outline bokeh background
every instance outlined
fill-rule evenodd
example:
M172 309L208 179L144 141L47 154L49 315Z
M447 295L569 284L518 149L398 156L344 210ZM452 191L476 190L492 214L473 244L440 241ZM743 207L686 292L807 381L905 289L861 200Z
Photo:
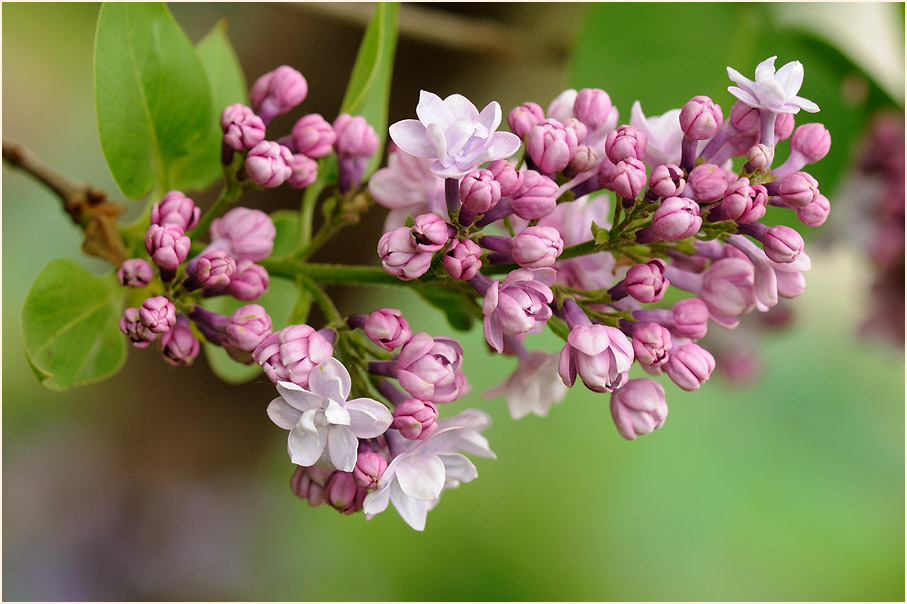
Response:
M608 91L625 121L636 98L649 114L659 114L705 93L730 110L726 64L748 75L767 56L803 61L807 75L800 94L817 102L824 111L797 121L822 121L833 133L832 153L813 171L833 207L829 222L807 239L813 266L805 293L774 315L785 327L751 314L736 332L712 334L706 345L718 352L719 372L696 394L669 388L670 416L663 430L629 444L615 433L605 397L577 388L545 418L510 419L503 400L484 400L479 394L512 371L514 360L486 355L480 329L462 335L473 394L457 405L485 408L496 422L486 433L499 458L478 461L479 479L444 495L422 534L411 531L391 509L371 521L302 503L291 494L284 433L263 412L275 393L266 378L231 387L214 378L201 357L193 367L173 369L150 350L132 350L122 371L108 381L58 394L42 388L32 376L22 350L19 314L29 283L45 263L59 256L78 258L98 274L110 268L78 254L80 235L49 191L3 164L3 291L3 600L904 600L903 99L904 4L404 4L389 121L412 117L419 90L464 94L480 107L495 99L507 110L529 99L545 105L565 87L601 87ZM3 4L3 135L24 144L61 172L119 196L98 143L91 81L95 4ZM249 82L283 62L305 73L311 91L301 111L336 115L371 4L173 4L170 10L195 42L223 17ZM389 304L402 307L415 330L455 335L440 314L403 292L335 288L341 309L353 313ZM315 258L371 264L384 215L380 207ZM244 204L267 210L298 207L298 195L283 190L245 196ZM902 147L886 177L865 160L867 154ZM899 231L881 233L881 208L900 203ZM871 244L893 240L886 265ZM204 206L214 199L208 191L192 196ZM542 344L556 351L557 339L542 334ZM289 130L294 116L273 122Z

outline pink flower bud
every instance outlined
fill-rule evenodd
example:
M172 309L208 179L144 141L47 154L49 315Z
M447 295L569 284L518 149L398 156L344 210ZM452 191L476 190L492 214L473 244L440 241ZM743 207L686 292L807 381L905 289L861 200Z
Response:
M794 272L776 271L777 279L777 291L779 296L787 298L796 298L804 292L806 284L804 275L800 272Z
M451 277L455 279L468 280L475 277L482 265L481 258L482 251L479 245L469 239L457 240L459 239L453 239L444 255L442 260L444 268Z
M268 257L273 249L273 243L276 233L276 229L272 220L268 214L260 210L238 207L229 211L221 217L214 220L211 225L210 230L212 242L223 239L228 251L237 261L245 260L259 261Z
M139 309L135 308L127 308L124 312L119 323L119 328L129 339L134 346L138 348L144 348L148 346L157 338L158 334L143 325L140 319Z
M808 226L815 227L821 226L826 220L830 211L830 204L827 198L821 194L817 194L815 199L810 203L805 206L794 209L799 220L804 224Z
M600 89L586 88L579 91L576 96L573 107L573 112L576 118L588 126L590 130L596 130L605 124L610 116L612 108L611 100L607 92Z
M251 149L264 140L266 127L262 119L249 108L244 105L236 103L226 107L221 114L221 127L224 134L224 142L233 149L240 151Z
M261 266L254 263L250 260L241 260L237 264L234 274L230 281L228 288L228 293L239 300L248 301L258 300L268 289L269 281L269 276L266 270Z
M609 132L605 140L605 151L607 156L612 163L617 164L622 160L631 159L641 160L644 156L647 144L647 135L643 132L632 126L628 125L621 125L615 130Z
M634 358L634 352L631 343L621 331L613 327L601 325L575 326L569 334L567 343L561 351L558 368L559 374L565 384L569 387L573 386L578 375L589 389L598 392L614 392L627 382L629 370Z
M707 324L709 317L708 306L698 298L687 298L677 302L672 309L672 331L675 335L696 340L703 338L707 332Z
M574 130L565 128L561 122L552 119L548 119L532 127L526 137L526 152L541 172L550 174L563 170L575 154L578 141Z
M206 252L199 257L195 265L195 277L198 281L200 286L205 288L214 289L228 286L236 270L236 261L221 250Z
M161 340L162 355L165 361L173 366L185 365L190 367L200 352L200 343L193 333L188 320L184 315L178 315L176 325L162 335Z
M598 163L599 155L595 148L591 146L579 144L576 152L568 167L576 173L580 173L595 169Z
M292 138L297 152L305 155L310 158L321 158L330 154L336 139L336 135L331 124L324 119L320 114L315 113L304 116L297 121L292 130Z
M326 486L326 497L328 504L336 509L343 514L348 515L361 510L364 499L368 492L357 485L351 472L338 472L333 473Z
M483 214L496 205L501 197L501 184L494 178L494 173L486 169L467 173L460 182L459 194L462 205L475 214Z
M291 155L289 165L291 172L286 182L293 188L302 189L307 187L314 183L317 177L317 173L318 165L316 161L301 153Z
M523 268L543 268L552 266L563 251L564 243L559 231L554 227L536 226L526 228L513 238L511 252L516 262Z
M490 163L487 169L493 174L495 180L500 183L501 196L510 196L518 191L522 183L522 173L517 172L513 166L506 160L496 160Z
M699 389L702 383L708 380L715 367L715 361L712 355L706 350L694 343L689 343L679 347L673 352L665 366L665 370L672 381L680 388L689 391L694 391Z
M610 407L612 418L620 435L627 440L635 440L637 436L649 434L663 425L668 413L668 408L665 401L665 390L657 381L647 378L629 380L623 387L611 393Z
M525 138L529 131L537 124L545 119L544 113L540 106L533 102L528 102L511 110L507 119L510 130L521 139Z
M284 65L259 77L254 84L250 92L253 110L258 113L264 123L268 124L275 116L285 114L301 103L307 95L308 90L306 79L296 70L291 67Z
M694 97L683 106L679 118L681 128L686 138L693 140L705 140L714 136L723 122L723 114L720 106L716 104L707 96L700 95Z
M627 158L618 162L615 167L615 172L610 181L610 188L623 198L630 199L636 199L645 187L648 180L644 164L640 160L631 158Z
M273 141L263 141L250 150L245 160L245 169L251 181L266 188L275 188L284 183L292 174L291 165L293 161L292 154L289 149Z
M700 203L709 203L717 201L723 198L727 187L727 176L724 170L717 165L705 163L697 166L690 172L685 192L689 194L694 199Z
M438 411L433 403L413 398L409 398L394 409L392 427L400 431L403 437L412 440L426 440L438 430Z
M670 332L659 323L641 323L633 333L632 346L637 360L643 365L650 368L657 368L667 362L668 354L672 347Z
M641 230L637 234L637 241L641 243L650 243L656 241L668 241L681 240L695 235L699 230L702 224L702 219L699 215L699 206L690 199L678 197L671 197L663 200L658 209L654 212L651 226Z
M334 145L338 155L357 157L371 157L377 152L378 140L375 132L363 116L352 116L348 114L340 114L335 120L333 127L336 134Z
M555 209L557 203L556 194L559 187L552 179L533 170L521 171L522 181L520 188L513 196L511 204L513 211L517 216L526 220L531 220L545 217Z
M503 335L514 336L527 333L539 333L553 313L550 305L553 300L553 293L550 287L554 283L555 273L554 269L519 269L511 272L502 282L494 281L486 292L482 305L484 317L483 324L486 339L490 346L499 352L503 352Z
M436 252L443 248L449 240L451 229L441 216L434 214L423 214L418 216L414 220L414 224L410 230L414 246L417 251L424 252Z
M148 229L145 240L146 250L156 265L162 269L173 272L187 257L191 244L190 238L184 235L184 231L179 225L173 224L158 225L152 224Z
M783 178L778 185L778 192L782 200L787 204L796 208L804 207L815 200L819 193L817 180L809 174L805 172L796 172Z
M786 226L779 225L770 228L766 231L763 241L763 247L766 255L770 260L780 263L789 263L795 261L804 248L804 243L802 238L796 230Z
M399 383L413 398L436 403L448 403L467 393L469 389L466 379L462 372L462 361L463 349L454 339L440 337L434 338L423 332L414 335L402 349L397 359L397 372Z
M712 262L708 268L702 273L702 287L698 293L699 297L707 306L711 314L723 317L736 317L751 311L755 304L755 267L747 257L726 257Z
M809 164L816 163L825 157L829 151L831 143L831 138L830 133L821 123L810 123L799 126L794 132L790 144L791 152L797 152L803 155Z
M739 100L734 103L731 109L731 122L738 130L745 133L756 132L761 128L761 115L759 109L746 104Z
M314 368L332 355L333 347L327 339L308 325L291 325L267 337L252 353L254 360L261 365L265 373L275 384L279 381L290 381L304 388L308 386L309 376Z
M160 201L153 204L151 212L151 224L163 225L168 224L175 224L179 226L186 232L197 224L200 216L200 208L196 207L192 199L188 198L181 191L170 191Z
M372 489L377 488L377 484L387 467L388 463L382 455L371 451L367 451L358 455L355 467L352 473L356 485L365 489Z
M649 185L652 192L659 198L665 198L679 196L683 193L686 183L684 179L684 172L677 166L673 164L657 165L653 170L649 180Z
M271 319L263 307L257 304L251 304L240 307L232 314L226 328L226 334L225 345L240 351L251 353L273 332Z
M728 185L722 202L709 213L709 220L732 220L742 223L752 223L765 216L766 204L768 198L764 188L760 185L751 186L748 178L740 178L732 184Z
M420 252L416 247L409 227L402 226L386 233L380 238L377 249L384 268L387 273L405 281L415 279L423 275L429 269L432 258L432 252Z
M154 279L153 270L150 264L144 260L139 258L125 260L118 270L117 275L118 280L123 286L134 288L141 288L146 286Z
M165 296L156 296L145 300L139 310L139 319L144 326L153 333L158 334L167 332L176 322L175 307Z
M584 123L575 118L568 118L562 122L564 127L567 129L573 130L576 136L578 145L582 143L588 134L588 128Z
M795 126L795 119L793 113L779 113L777 115L774 127L775 144L783 141L792 136Z
M747 163L749 167L756 171L765 170L773 162L773 153L770 147L763 144L757 144L750 148L750 149L747 153Z
M326 497L326 485L335 472L323 469L317 466L305 467L297 466L290 482L292 492L302 499L307 500L310 506L315 507L322 505L325 501Z
M409 325L399 309L381 308L370 313L365 320L363 328L368 338L377 345L387 350L392 350L404 345L410 340L412 333Z
M664 276L664 272L667 265L662 259L656 258L644 264L636 264L628 270L624 283L629 295L638 301L644 303L651 303L662 299L669 285L669 281Z

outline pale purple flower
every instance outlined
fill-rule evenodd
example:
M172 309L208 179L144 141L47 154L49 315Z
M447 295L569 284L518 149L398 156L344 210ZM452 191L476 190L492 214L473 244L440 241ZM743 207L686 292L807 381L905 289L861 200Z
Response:
M437 403L448 403L467 393L470 388L462 371L463 350L459 343L450 338L441 337L433 338L427 333L421 332L414 335L403 347L397 359L397 376L400 384L412 397Z
M611 392L621 387L628 379L628 373L634 358L634 351L630 340L618 329L603 325L578 325L571 330L567 343L562 350L559 359L559 374L565 384L572 387L578 375L589 389L598 392Z
M502 120L501 108L497 102L489 103L480 114L470 101L461 95L455 94L443 99L433 93L421 91L416 111L419 120L403 120L390 126L389 134L398 147L415 156L435 159L430 169L434 174L446 178L457 178L477 168L480 164L509 157L518 149L521 143L520 138L510 132L495 132Z
M549 268L539 269L518 269L509 273L503 282L494 281L487 291L483 301L483 324L486 340L492 348L499 352L503 352L503 338L504 334L512 336L529 333L539 333L553 313L549 305L553 300L553 294L550 287L554 282L556 270Z
M611 394L610 407L612 418L618 431L622 437L628 440L635 440L637 436L649 434L663 425L668 413L668 408L665 401L665 390L657 381L647 378L629 380L625 385Z
M455 416L438 420L440 431L459 427L463 430L456 445L456 450L462 453L495 460L496 456L490 448L488 441L481 433L491 425L492 421L490 416L483 411L476 409L467 409ZM448 478L446 487L454 486Z
M728 91L742 102L753 107L777 113L797 113L802 109L808 112L819 112L819 107L813 102L797 95L803 81L804 71L802 64L798 61L787 63L776 72L774 64L778 56L772 56L759 64L755 71L755 81L750 80L731 67L727 67L728 77L738 85L728 87Z
M567 387L558 376L558 355L536 350L520 356L518 368L501 383L483 392L485 398L505 397L511 417L518 420L530 413L543 417L547 415L551 406L562 401L566 395Z
M387 167L377 170L369 179L368 190L377 203L391 210L385 221L384 230L386 232L403 225L406 217L429 213L435 213L446 217L447 213L444 185L444 179L437 176L430 170L433 160L414 156L400 149L394 149L388 156Z
M347 399L350 393L351 383L349 374L343 365L332 356L313 369L309 377L307 389L290 382L278 382L277 388L281 396L273 400L268 407L268 415L279 427L289 430L288 452L293 463L303 466L311 466L323 458L324 464L345 472L352 472L356 464L359 438L374 438L385 432L392 422L392 415L384 405L370 398Z
M631 125L645 135L646 141L643 162L651 168L663 164L672 164L679 165L681 158L681 144L684 137L679 118L681 109L673 109L659 116L646 117L643 112L639 101L635 101L631 108Z

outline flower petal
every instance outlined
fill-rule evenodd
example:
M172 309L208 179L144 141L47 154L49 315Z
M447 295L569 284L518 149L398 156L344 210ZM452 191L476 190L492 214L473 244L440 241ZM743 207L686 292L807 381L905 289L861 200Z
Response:
M758 84L770 79L774 79L775 71L774 63L778 56L773 56L759 63L755 71L755 82Z
M820 111L819 106L815 103L809 100L799 96L794 96L787 99L787 103L790 104L795 105L810 113L815 113Z
M351 472L355 467L357 458L358 440L352 432L345 426L330 426L327 430L327 446L331 462L336 469L346 472Z
M349 412L335 400L329 400L327 407L325 409L325 417L331 425L336 425L350 426L351 420Z
M306 411L310 409L320 409L323 405L323 401L322 397L303 388L294 383L281 381L277 385L277 390L281 394L283 399L291 406L301 411Z
M410 497L422 500L430 500L439 498L445 481L445 468L443 463L437 455L431 454L425 455L421 454L406 457L397 467L396 476L399 485L403 492Z
M445 468L445 476L447 481L452 480L457 480L461 482L469 482L477 477L477 470L472 462L462 454L446 454L438 456L442 462Z
M390 485L390 498L401 517L410 527L418 531L424 531L427 514L431 506L432 502L425 501L414 499L406 495L400 487L396 480Z
M363 502L363 511L369 517L384 511L388 507L390 493L389 488L385 487L371 492L366 496Z
M349 412L350 420L349 429L359 438L374 438L385 432L393 421L393 417L389 410L378 401L368 398L358 398L346 402L344 408Z
M421 123L427 126L430 124L438 124L443 130L458 117L453 113L448 105L437 95L427 91L421 90L419 100L416 109L416 113Z
M435 148L429 141L426 134L426 127L417 120L407 119L392 124L389 128L389 134L393 141L399 148L413 156L426 158L435 157Z
M287 430L291 430L299 420L302 414L299 410L290 405L282 398L279 397L272 400L267 409L267 413L270 419L278 426Z
M351 380L348 372L342 363L333 357L329 357L313 369L309 378L309 387L311 391L332 400L344 401L349 394L351 387Z
M479 120L479 113L474 104L461 94L453 94L444 99L443 104L453 118L449 124L458 119L464 119L474 122Z
M802 65L799 61L793 61L786 64L779 69L775 75L775 78L781 85L787 98L794 96L799 91L803 81L804 75L804 69Z
M291 461L296 464L302 466L310 466L315 464L321 456L325 446L324 433L312 432L301 429L298 426L293 428L290 432L288 440L288 451Z

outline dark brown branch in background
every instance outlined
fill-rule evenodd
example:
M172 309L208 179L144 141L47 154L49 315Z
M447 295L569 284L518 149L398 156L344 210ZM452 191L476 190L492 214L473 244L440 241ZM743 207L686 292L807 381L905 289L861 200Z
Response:
M64 209L76 224L82 228L85 235L81 250L86 254L105 259L118 266L128 257L118 230L117 218L125 212L125 207L119 203L107 201L106 193L87 184L69 179L41 161L30 151L15 142L3 137L2 142L2 157L8 164L20 169L48 187L62 200Z

